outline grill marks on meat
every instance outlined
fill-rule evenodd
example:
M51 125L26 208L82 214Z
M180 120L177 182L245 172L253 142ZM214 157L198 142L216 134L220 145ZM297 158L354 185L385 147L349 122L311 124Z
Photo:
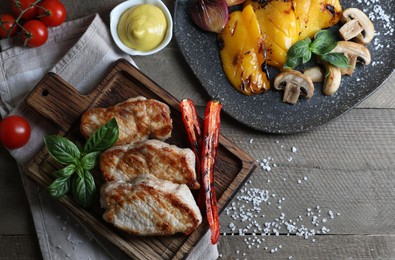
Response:
M80 128L83 135L87 138L112 118L116 118L119 128L119 137L114 147L101 154L100 159L100 168L106 182L100 189L101 205L106 209L103 215L103 219L121 230L133 235L170 235L178 233L191 234L203 220L199 209L188 186L197 190L200 186L196 179L195 164L195 154L189 149L184 149L162 142L164 140L170 137L172 129L172 121L169 107L165 104L153 99L148 100L144 97L135 97L108 108L94 108L87 111L82 115ZM155 138L160 140L147 140L150 138Z
M126 145L114 147L103 153L100 158L100 168L106 181L129 181L142 174L151 174L158 178L180 184L186 184L193 189L198 189L200 185L198 184L195 168L195 154L188 148L184 149L158 140L148 140L144 142L136 145Z
M107 183L101 187L101 204L106 210L103 216L104 220L112 224L116 227L131 234L140 235L170 235L178 233L190 234L202 222L202 216L188 187L183 184L176 184L169 181L160 180L153 176L149 175L141 175L130 182L115 181Z
M87 111L82 115L80 131L87 138L97 130L101 126L114 117L116 118L119 128L119 139L115 145L132 144L144 141L150 138L155 138L160 140L164 140L170 137L172 129L172 120L170 116L170 108L165 104L153 99L147 99L144 97L138 96L140 97L131 98L123 102L108 108L94 108Z

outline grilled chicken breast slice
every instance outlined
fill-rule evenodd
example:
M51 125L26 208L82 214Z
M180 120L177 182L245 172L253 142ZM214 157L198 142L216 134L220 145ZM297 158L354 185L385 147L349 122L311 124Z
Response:
M151 174L158 178L180 184L186 184L193 189L198 189L200 186L197 180L195 165L195 154L188 148L180 148L174 145L171 145L161 141L152 139L135 145L126 145L114 147L104 152L100 157L100 168L103 174L105 181L129 181L141 174Z
M189 188L183 184L177 184L167 181L158 179L151 175L141 175L130 182L117 181L104 184L101 189L101 206L107 210L103 215L103 219L118 228L131 234L147 236L150 235L172 235L178 233L190 234L202 221L202 216Z
M96 131L99 127L103 125L111 119L115 117L119 127L119 138L115 145L132 144L141 142L150 138L154 138L164 140L170 137L172 130L172 120L170 116L170 108L165 104L153 99L147 99L144 97L141 96L132 98L108 108L95 108L88 110L82 115L80 129L82 134L87 138Z

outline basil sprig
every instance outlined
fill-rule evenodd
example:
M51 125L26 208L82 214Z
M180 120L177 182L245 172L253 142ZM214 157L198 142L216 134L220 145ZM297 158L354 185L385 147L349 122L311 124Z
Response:
M58 162L67 166L53 173L56 178L52 184L47 187L49 194L56 198L61 198L71 190L74 198L77 203L84 207L89 207L92 203L96 189L94 179L90 171L96 166L100 153L113 146L118 139L119 131L117 121L113 118L93 133L89 138L83 147L79 144L75 144L67 138L56 135L49 135L44 137L44 142L49 154Z
M318 56L321 59L329 63L330 64L340 68L348 68L348 60L344 54L340 53L332 53L331 51L336 47L337 43L336 39L330 31L326 30L321 30L315 34L313 41L311 41L308 37L305 39L297 42L288 50L287 55L287 59L284 68L288 68L292 69L302 63L303 64L307 63L311 58L313 54Z

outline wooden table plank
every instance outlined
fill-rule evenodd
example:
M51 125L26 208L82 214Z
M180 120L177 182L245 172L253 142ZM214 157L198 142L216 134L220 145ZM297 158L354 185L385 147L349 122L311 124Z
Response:
M37 240L35 236L21 235L18 236L10 235L5 236L3 234L0 238L0 259L15 259L22 260L27 259L31 260L38 259L42 259L41 253L38 244Z
M315 236L315 242L300 237L290 236L276 236L264 237L265 241L260 244L258 249L256 244L249 249L241 246L240 241L246 239L253 238L250 236L239 237L237 236L227 237L219 242L219 251L222 255L222 259L314 259L320 260L335 259L386 259L390 260L395 258L395 236L371 235L344 235L340 236L326 235L325 236ZM271 253L272 249L275 252ZM274 250L277 248L276 253Z
M259 167L250 178L252 184L248 186L267 190L276 197L270 198L271 204L262 203L262 210L267 218L257 218L262 221L269 221L279 216L281 212L286 213L287 218L295 219L299 215L305 216L307 208L320 206L328 218L328 210L342 213L338 220L331 222L331 234L395 234L395 204L391 202L395 196L395 119L395 111L391 109L355 109L342 117L316 130L298 135L265 135L252 131L246 131L230 122L222 125L222 133L242 148L250 152L253 157L261 162L265 159L272 157L274 161L270 161L271 171L266 171ZM230 232L229 225L234 220L229 216L222 214L222 232ZM300 222L306 225L311 222L311 217ZM285 201L280 204L277 199L285 197ZM292 146L297 148L296 154L291 151ZM276 208L281 205L281 209Z

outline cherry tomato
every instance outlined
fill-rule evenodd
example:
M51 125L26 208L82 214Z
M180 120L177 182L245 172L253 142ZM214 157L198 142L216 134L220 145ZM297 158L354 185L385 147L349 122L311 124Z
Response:
M30 124L24 118L20 116L13 115L4 118L0 123L0 141L3 145L9 149L13 149L22 147L29 141L31 132Z
M44 0L37 5L39 5L38 14L39 18L43 23L49 27L55 27L61 25L66 19L66 8L61 2L52 0Z
M42 45L47 41L48 37L48 30L45 24L42 22L38 20L29 20L23 25L22 32L22 40L24 44L25 45L31 47L37 47Z
M33 4L37 1L35 0L11 0L11 8L15 15L18 16L20 15L21 11L24 11L23 15L21 17L22 19L27 20L31 19L37 16L38 10L38 8L34 5Z
M15 24L15 20L14 17L8 14L1 14L0 17L0 37L3 38L8 37L6 36L11 36L15 34L17 30L17 26L16 25L12 28L12 27ZM11 31L11 27L12 29Z

